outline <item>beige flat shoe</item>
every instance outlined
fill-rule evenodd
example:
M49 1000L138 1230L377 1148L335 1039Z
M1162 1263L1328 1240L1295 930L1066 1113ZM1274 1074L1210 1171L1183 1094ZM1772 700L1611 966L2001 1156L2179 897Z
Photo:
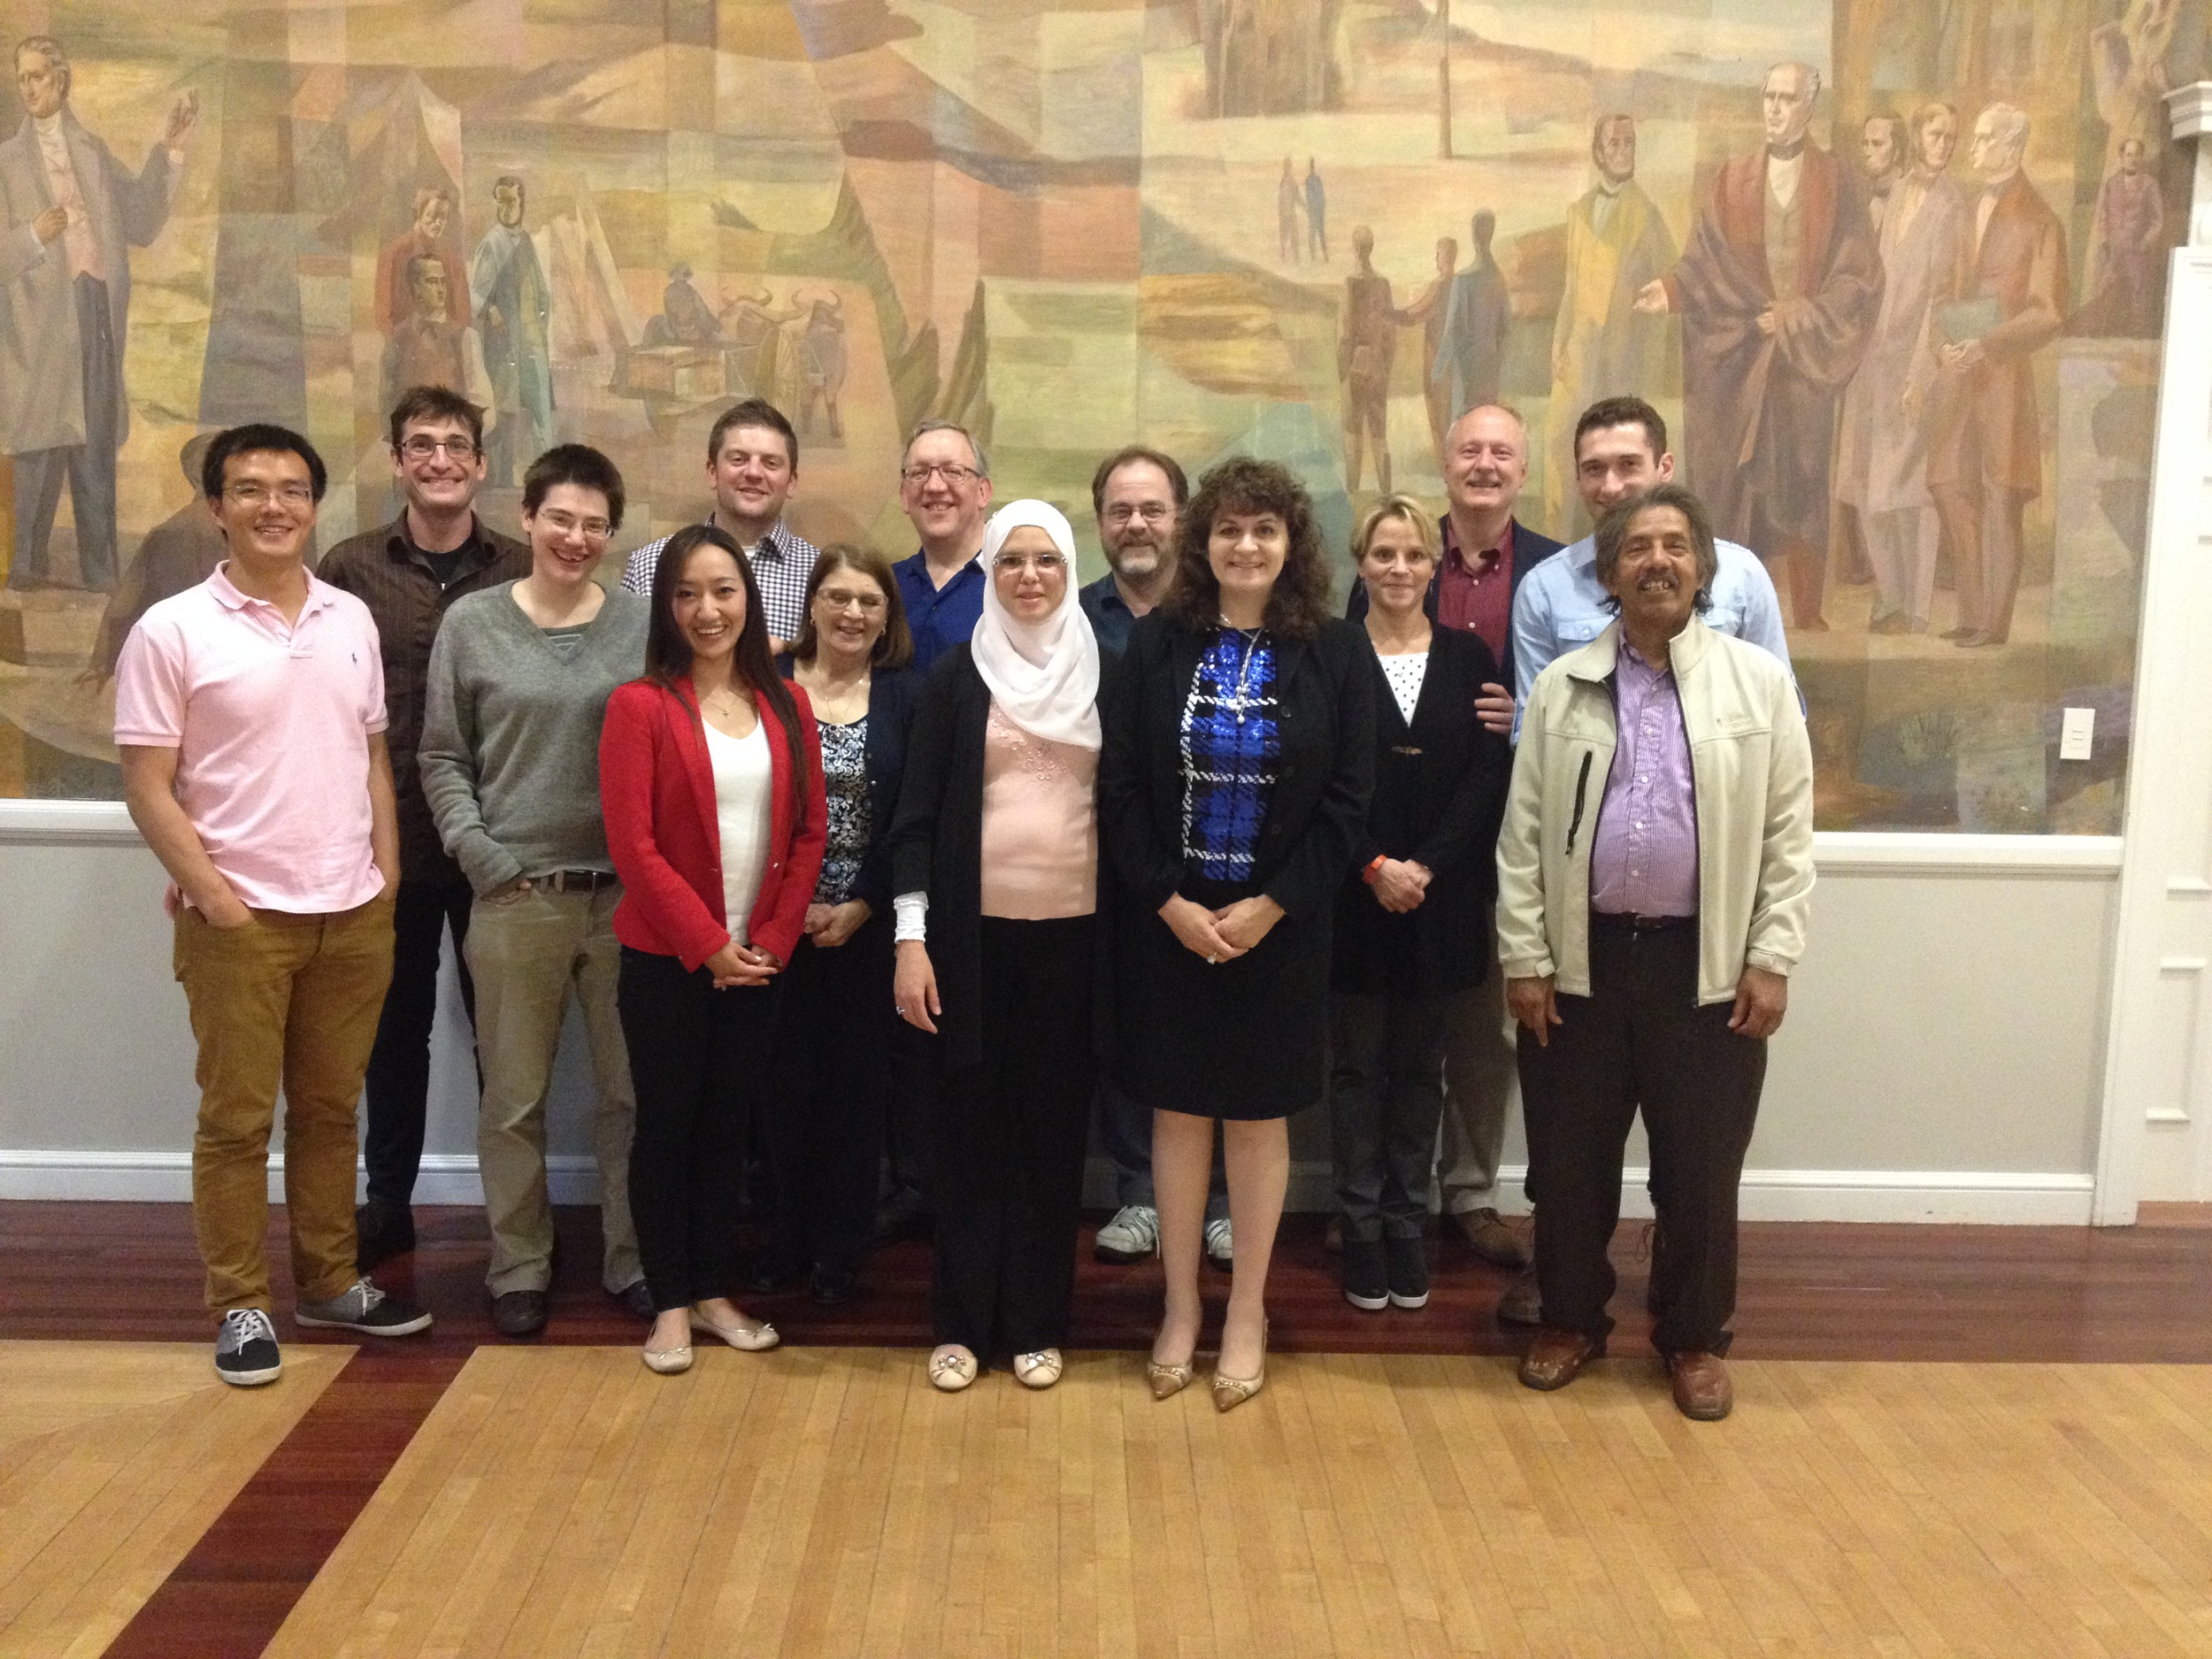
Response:
M1050 1387L1061 1379L1064 1367L1062 1355L1056 1348L1015 1356L1012 1365L1017 1380L1025 1386L1040 1390Z
M1194 1362L1186 1362L1179 1364L1164 1364L1148 1359L1146 1365L1146 1375L1155 1401L1164 1401L1180 1392L1191 1383L1194 1377L1195 1366Z
M657 1374L666 1376L682 1373L691 1368L694 1362L694 1349L688 1345L669 1349L657 1349L648 1347L642 1349L641 1357L646 1367Z
M932 1386L947 1393L964 1391L976 1380L979 1369L974 1355L959 1345L947 1345L933 1353L928 1363L927 1375Z
M718 1324L708 1318L695 1308L689 1313L689 1323L692 1330L711 1333L732 1348L743 1351L763 1351L778 1347L781 1339L773 1325L766 1321L741 1317L734 1324Z

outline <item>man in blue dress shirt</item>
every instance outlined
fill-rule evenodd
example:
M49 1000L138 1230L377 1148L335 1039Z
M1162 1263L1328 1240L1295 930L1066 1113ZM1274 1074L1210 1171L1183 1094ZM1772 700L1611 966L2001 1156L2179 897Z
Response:
M1537 676L1553 659L1596 638L1615 618L1596 572L1594 536L1573 543L1529 572L1513 597L1510 633L1517 695L1524 700ZM1671 480L1675 470L1663 419L1648 403L1635 396L1614 396L1593 403L1581 414L1575 431L1576 486L1594 520L1628 495ZM1710 628L1763 648L1787 666L1790 658L1776 590L1762 563L1750 550L1729 541L1717 541L1718 571L1712 586L1712 607L1701 618ZM1517 701L1514 735L1517 741L1520 708Z
M987 460L979 442L963 426L944 420L926 420L916 428L906 447L901 472L901 505L918 532L920 550L895 565L894 572L913 640L913 671L923 674L951 646L969 641L980 617L987 575L979 561L992 491Z
M987 457L972 434L955 423L933 419L919 423L908 441L901 468L900 503L918 534L919 549L892 567L913 641L913 672L923 676L949 649L971 640L980 618L987 576L979 558L992 491ZM878 1210L877 1237L879 1243L924 1232L928 1228L926 1156L935 1114L933 1040L901 1025L887 1139L891 1188Z

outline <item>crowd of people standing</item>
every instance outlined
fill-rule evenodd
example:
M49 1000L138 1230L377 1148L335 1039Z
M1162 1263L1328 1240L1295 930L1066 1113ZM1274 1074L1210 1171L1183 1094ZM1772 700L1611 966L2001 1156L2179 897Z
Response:
M1634 398L1593 404L1576 432L1577 485L1600 530L1564 549L1515 518L1530 441L1512 410L1475 407L1445 434L1446 517L1387 493L1358 524L1343 615L1309 492L1279 464L1233 456L1191 487L1173 457L1133 446L1098 466L1091 502L1110 571L1083 588L1069 519L1040 499L998 506L983 446L956 425L925 422L902 452L899 495L920 547L895 565L866 547L811 548L782 523L800 459L792 423L757 398L725 411L708 439L709 515L628 557L618 589L593 580L626 507L614 463L580 443L548 449L524 475L520 543L480 523L481 412L453 392L413 388L390 413L398 518L307 560L326 472L308 442L275 426L233 427L208 445L200 483L229 556L205 584L150 608L122 648L116 732L132 813L171 876L177 962L200 1052L194 1201L225 1380L259 1384L281 1371L262 1240L266 1148L282 1087L296 1320L377 1336L421 1331L430 1317L367 1276L411 1248L441 941L450 929L476 1041L491 1322L511 1338L546 1327L555 1240L546 1160L546 1105L566 1010L580 1009L591 1055L604 1290L645 1322L644 1363L680 1373L698 1333L754 1351L780 1339L734 1299L803 1284L825 1304L854 1297L872 1242L926 1224L934 1239L930 1383L960 1391L995 1360L1039 1389L1062 1375L1092 1123L1113 1165L1118 1208L1093 1240L1103 1261L1163 1260L1165 1297L1145 1375L1163 1400L1197 1374L1204 1256L1233 1272L1210 1392L1226 1411L1265 1386L1268 1272L1290 1179L1289 1118L1328 1102L1344 1296L1366 1310L1425 1304L1431 1207L1483 1259L1519 1271L1498 1316L1535 1327L1521 1379L1556 1388L1605 1348L1624 1141L1640 1107L1653 1142L1655 1339L1686 1415L1725 1415L1738 1182L1811 889L1809 753L1770 582L1671 478L1664 423ZM1534 1255L1496 1196L1510 1081L1518 1070L1529 1132ZM366 1082L366 1202L354 1205L355 1103ZM738 1250L749 1192L763 1244Z

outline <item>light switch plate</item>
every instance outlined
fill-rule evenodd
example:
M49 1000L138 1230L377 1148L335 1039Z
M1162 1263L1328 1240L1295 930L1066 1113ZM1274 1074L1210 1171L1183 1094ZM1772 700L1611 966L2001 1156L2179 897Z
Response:
M2058 757L2062 761L2087 760L2091 758L2094 718L2093 708L2070 707L2063 710Z

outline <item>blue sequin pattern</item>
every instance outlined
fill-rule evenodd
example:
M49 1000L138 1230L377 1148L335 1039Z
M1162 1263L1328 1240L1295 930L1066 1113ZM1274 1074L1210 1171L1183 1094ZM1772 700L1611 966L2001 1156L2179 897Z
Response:
M1249 880L1271 796L1281 746L1275 695L1276 658L1274 645L1263 632L1224 628L1202 657L1187 700L1179 730L1184 792L1182 837L1186 870L1202 878L1225 881Z

